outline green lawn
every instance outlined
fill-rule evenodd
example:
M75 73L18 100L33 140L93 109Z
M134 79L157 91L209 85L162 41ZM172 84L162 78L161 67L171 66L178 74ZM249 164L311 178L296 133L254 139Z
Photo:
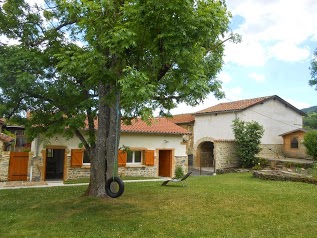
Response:
M117 199L98 199L81 197L86 186L0 190L0 237L99 237L263 237L317 237L317 185L291 182L268 181L252 178L250 173L197 177L188 177L189 187L181 187L179 183L172 186L161 187L159 182L126 183L124 195Z

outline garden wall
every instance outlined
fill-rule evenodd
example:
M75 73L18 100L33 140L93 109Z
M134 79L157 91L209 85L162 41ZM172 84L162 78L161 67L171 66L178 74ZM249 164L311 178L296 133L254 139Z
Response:
M234 168L239 167L239 160L236 152L237 150L237 146L234 140L214 140L214 156L216 164L216 170L220 170L230 168Z

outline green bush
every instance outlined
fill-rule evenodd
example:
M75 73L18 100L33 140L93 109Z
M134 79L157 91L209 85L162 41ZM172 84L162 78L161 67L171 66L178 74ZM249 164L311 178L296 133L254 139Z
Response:
M264 129L259 123L254 121L250 122L246 122L235 119L232 126L236 142L238 145L237 153L240 159L241 166L243 167L250 168L255 165L256 160L255 155L261 151L260 147L261 139L264 133Z
M269 161L261 158L255 158L254 162L254 166L251 168L254 170L261 170L268 166L269 165Z
M183 177L184 173L183 174L183 170L181 166L177 166L175 169L175 170L174 174L176 179L178 179L182 177Z
M304 137L304 141L303 144L305 145L307 154L311 156L316 160L317 160L317 132L315 129L314 131L310 131L306 133Z

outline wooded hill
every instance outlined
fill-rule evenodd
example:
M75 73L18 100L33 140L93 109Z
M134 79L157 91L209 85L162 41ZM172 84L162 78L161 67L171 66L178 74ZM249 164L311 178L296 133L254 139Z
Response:
M313 106L311 107L302 109L300 110L307 114L313 113L313 112L317 113L317 106Z

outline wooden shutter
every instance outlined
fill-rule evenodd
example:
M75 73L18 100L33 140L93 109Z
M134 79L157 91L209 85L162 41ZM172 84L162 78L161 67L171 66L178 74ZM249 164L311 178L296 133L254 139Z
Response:
M125 151L119 150L118 153L118 166L120 167L124 167L126 166L127 158L127 153Z
M83 163L83 150L81 149L72 149L71 152L71 166L74 167L82 167Z
M150 166L154 166L154 150L147 150L144 152L145 158L145 165Z

